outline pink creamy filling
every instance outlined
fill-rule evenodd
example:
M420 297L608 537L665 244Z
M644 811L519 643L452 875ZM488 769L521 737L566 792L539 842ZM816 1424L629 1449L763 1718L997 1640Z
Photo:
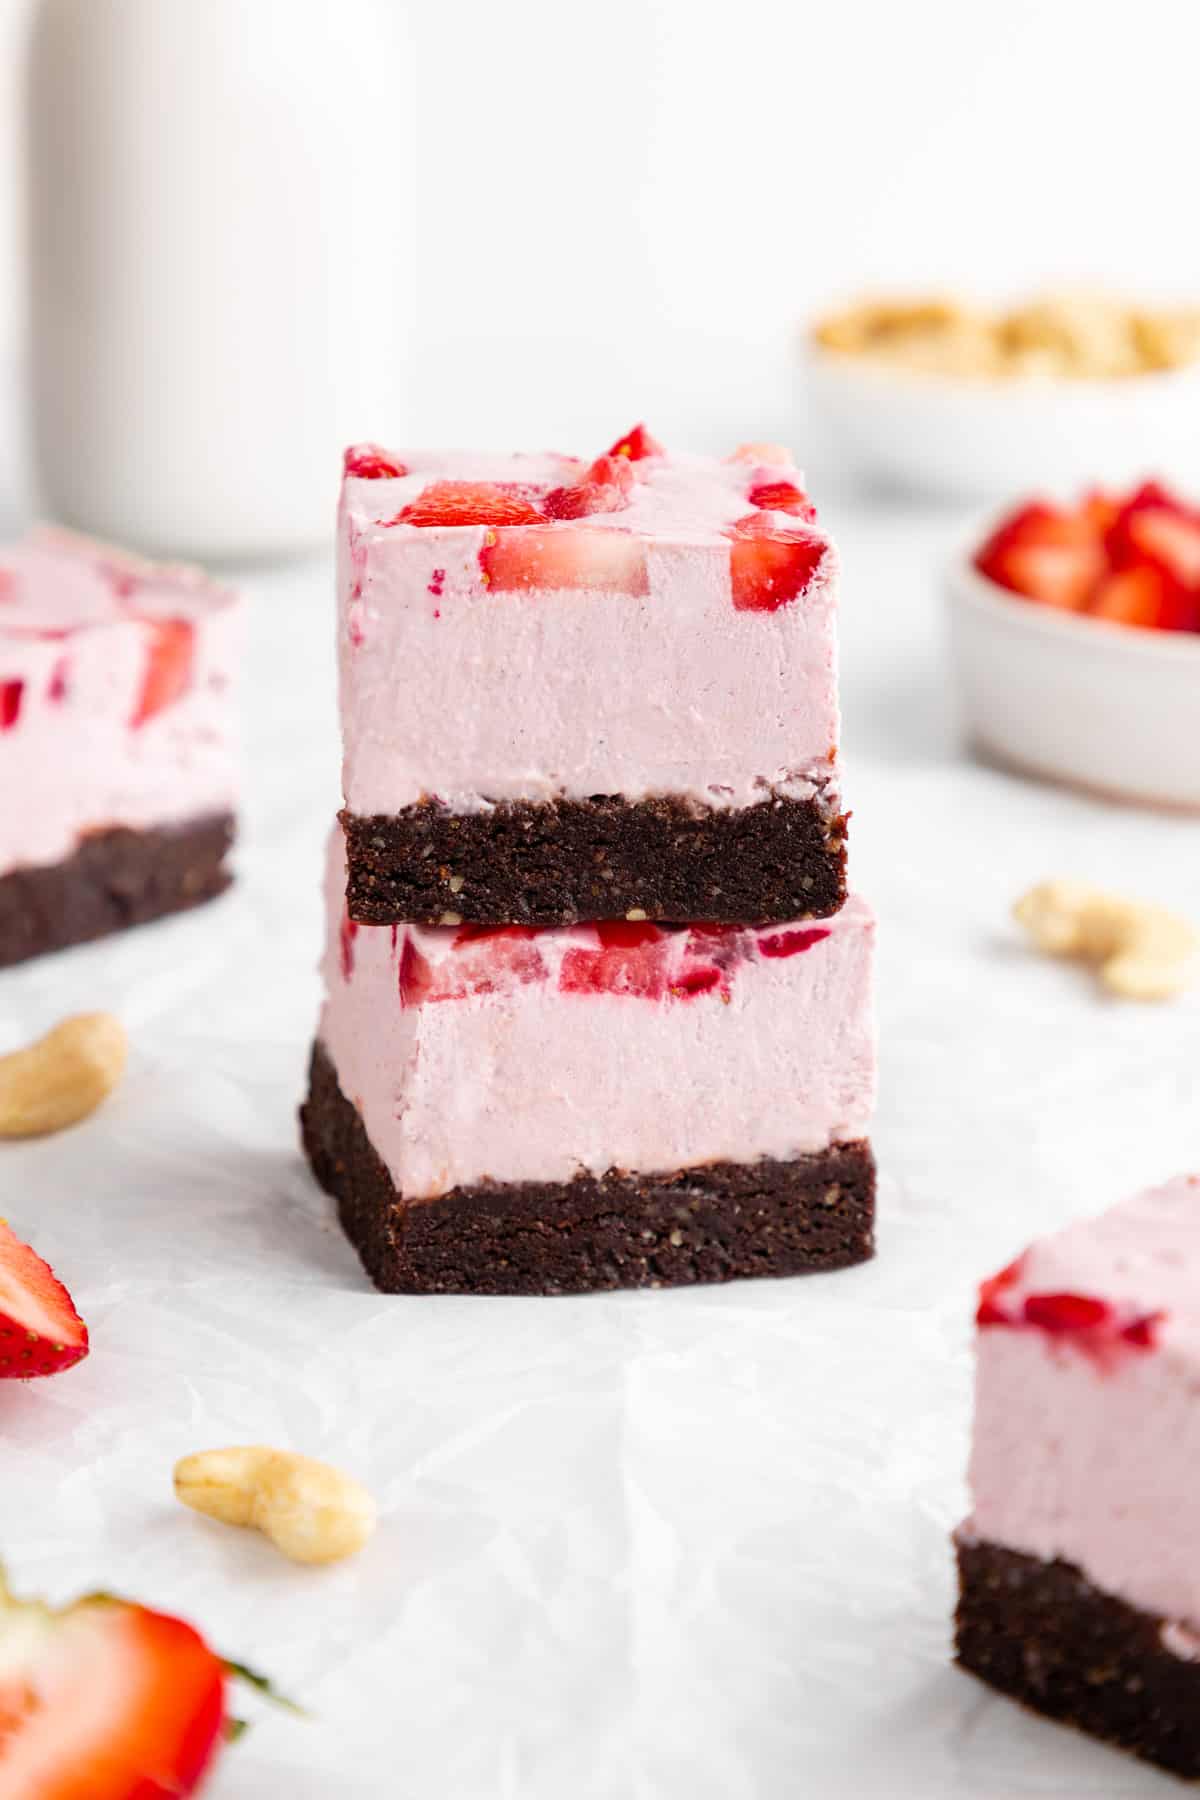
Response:
M550 930L352 926L344 911L344 855L339 831L332 844L326 894L329 922L321 1037L375 1147L402 1193L415 1200L481 1181L568 1180L581 1170L633 1169L663 1171L710 1161L792 1157L866 1135L875 1096L875 1044L870 982L875 923L857 896L821 926L765 930L663 929L641 921ZM764 943L790 937L786 953L763 951Z
M834 798L833 774L838 728L834 634L837 566L795 469L775 446L761 446L727 460L669 455L640 427L589 465L567 457L387 451L363 444L348 452L341 520L341 650L346 804L359 813L389 812L431 797L460 812L483 810L494 801L598 794L677 794L706 806L747 806L773 792Z
M975 1436L970 1469L973 1512L966 1529L980 1537L1047 1559L1059 1557L1079 1565L1094 1583L1136 1605L1192 1626L1200 1625L1200 1529L1193 1500L1200 1435L1200 1179L1189 1175L1039 1242L980 1289Z
M145 829L231 809L234 797L230 690L237 659L236 597L192 571L156 567L70 534L42 530L0 554L0 782L6 801L0 812L0 870L54 862L71 854L83 833L117 825Z

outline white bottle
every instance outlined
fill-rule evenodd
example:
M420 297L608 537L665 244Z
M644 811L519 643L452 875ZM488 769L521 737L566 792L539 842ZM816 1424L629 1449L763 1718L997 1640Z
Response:
M352 440L401 437L411 303L402 269L411 242L414 202L409 61L396 0L40 0L33 31L29 80L32 386L36 462L45 507L73 525L156 552L222 557L286 553L320 541L331 533L341 447Z

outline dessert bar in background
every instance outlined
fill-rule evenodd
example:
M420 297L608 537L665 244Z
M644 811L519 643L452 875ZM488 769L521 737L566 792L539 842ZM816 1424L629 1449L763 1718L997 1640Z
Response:
M839 1268L871 1254L875 1173L866 1136L874 1102L875 1048L871 979L874 925L867 906L854 895L829 919L772 927L661 926L616 920L556 929L355 925L345 910L342 834L332 840L327 880L329 932L323 968L326 994L303 1121L306 1149L371 1277L385 1290L547 1293L675 1284Z
M196 904L221 892L230 880L224 860L232 839L235 796L233 684L238 658L237 597L191 570L154 566L62 531L40 530L16 545L0 548L0 939L0 966L86 940Z
M837 780L836 559L785 450L751 444L726 461L665 453L640 427L589 466L568 457L358 449L348 453L340 519L339 638L349 910L355 920L550 924L623 917L730 922L786 921L834 913L845 895L845 822Z
M1200 1175L1183 1177L1038 1242L980 1289L975 1428L970 1470L972 1513L957 1534L960 1594L956 1623L959 1663L993 1686L1034 1708L1187 1777L1200 1777L1200 1536L1196 1508L1196 1471L1200 1463Z

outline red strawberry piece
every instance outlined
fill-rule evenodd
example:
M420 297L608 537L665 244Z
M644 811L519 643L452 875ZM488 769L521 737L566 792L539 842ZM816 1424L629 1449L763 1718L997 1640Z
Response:
M0 1378L24 1378L57 1374L82 1360L89 1351L88 1331L65 1288L42 1258L14 1234L5 1221L0 1220ZM0 1763L4 1739L0 1729ZM0 1797L5 1790L0 1773Z
M803 595L820 570L828 551L826 539L799 526L774 528L761 512L738 521L732 528L731 577L734 608L746 611L774 611Z
M616 528L559 525L497 534L481 549L479 561L486 584L499 592L534 588L550 590L609 589L640 597L648 592L645 547L639 536Z
M139 696L130 723L136 729L181 698L191 683L194 651L194 630L190 621L179 619L142 621L148 636L148 656Z
M1093 1331L1108 1324L1111 1318L1111 1309L1107 1302L1094 1297L1067 1292L1029 1294L1024 1300L1023 1315L1026 1322L1054 1335Z
M348 910L344 909L339 929L339 952L341 973L344 980L350 981L354 970L354 942L359 930L359 924L350 917Z
M994 1276L984 1281L980 1286L976 1322L980 1327L1000 1325L1006 1326L1015 1324L1017 1320L1004 1304L1003 1295L1019 1282L1025 1258L1021 1255Z
M47 692L49 700L54 703L62 703L66 699L69 689L68 677L69 661L65 656L55 662Z
M226 1741L226 1668L197 1632L182 1620L106 1595L90 1596L62 1609L12 1598L0 1583L0 1795L6 1800L166 1800L193 1795Z
M649 433L644 424L639 423L625 436L612 445L607 454L611 457L624 457L633 462L665 455L665 449Z
M1167 1316L1164 1312L1157 1311L1135 1317L1121 1328L1120 1335L1123 1341L1137 1348L1144 1349L1156 1348L1158 1328Z
M479 525L512 526L535 524L543 519L543 512L532 501L530 490L518 484L473 482L444 480L432 483L390 522L425 527L446 527Z
M670 984L669 990L672 996L681 999L689 999L718 988L722 983L722 972L714 966L697 966L690 968L685 968Z
M402 1006L420 1006L428 996L433 982L432 972L428 961L417 948L411 935L407 934L400 952L398 968L398 986Z
M787 513L802 518L811 523L816 521L817 515L815 508L804 492L793 483L784 481L760 483L750 489L748 498L751 505L763 510Z
M16 726L20 715L25 684L22 679L9 679L0 682L0 730L10 730Z
M1071 514L1041 503L1032 503L1008 518L975 555L975 565L986 577L1027 598L1064 610L1084 609L1093 590L1107 569L1101 530L1081 513Z
M830 931L825 928L806 928L789 930L758 938L758 950L762 956L770 958L788 958L806 951L830 936Z
M635 478L631 462L627 458L607 455L597 459L577 482L551 490L543 499L543 511L552 519L575 519L597 513L609 513L621 510L628 506Z
M518 939L536 939L540 933L537 927L514 925L498 925L475 923L464 924L458 931L453 943L456 949L480 939L504 937Z
M454 939L451 954L443 958L436 971L429 971L423 999L432 1003L503 992L544 979L547 972L537 941L538 933L530 928L505 927L467 934L461 930Z
M1149 629L1170 629L1168 621L1177 615L1179 599L1167 577L1159 569L1147 564L1122 570L1105 576L1096 588L1087 610L1093 615L1115 623Z
M378 446L370 443L363 443L351 446L344 452L343 469L345 475L366 479L381 479L402 477L408 472L405 466Z
M601 946L596 950L572 946L564 956L560 972L560 989L565 992L608 993L654 999L663 997L666 991L665 961L670 938L649 922L611 921L593 926Z

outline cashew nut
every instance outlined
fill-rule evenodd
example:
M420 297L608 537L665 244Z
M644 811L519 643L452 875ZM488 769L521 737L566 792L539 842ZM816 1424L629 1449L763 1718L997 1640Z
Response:
M1074 881L1050 881L1033 888L1014 905L1014 916L1030 933L1037 948L1055 955L1077 957L1097 964L1100 978L1109 990L1125 999L1160 1000L1174 997L1190 985L1200 971L1200 934L1189 921L1158 907L1115 896Z
M310 1564L330 1563L359 1551L370 1538L376 1523L376 1503L363 1485L328 1465L295 1453L262 1446L243 1446L199 1452L180 1459L174 1470L175 1493L184 1504L221 1522L261 1530L290 1560Z
M119 1020L107 1012L70 1016L29 1047L0 1057L0 1139L50 1134L80 1121L94 1111L116 1085L124 1069L127 1052L127 1036Z

